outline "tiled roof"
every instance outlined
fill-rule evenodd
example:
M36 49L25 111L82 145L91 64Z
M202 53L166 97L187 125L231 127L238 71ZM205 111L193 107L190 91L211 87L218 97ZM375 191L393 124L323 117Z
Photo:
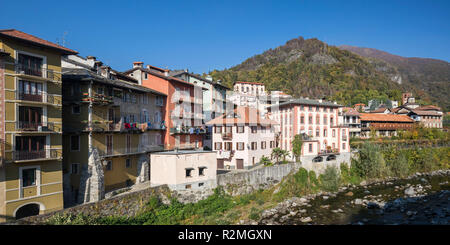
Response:
M59 45L42 39L32 35L13 29L7 29L5 30L0 30L0 35L22 40L34 43L39 45L48 47L56 49L60 51L65 54L76 54L79 52L64 47Z
M344 115L354 116L358 116L361 114L358 111L353 108L345 107L347 108L343 108Z
M369 112L372 113L382 113L386 111L386 110L390 110L387 108L379 108L377 109Z
M441 108L437 106L431 105L427 105L425 106L421 106L415 109L416 110L428 111L430 110L441 111Z
M254 108L248 107L237 107L232 113L224 114L206 123L208 125L227 125L244 124L267 125L278 125L279 123L273 120L266 118L262 118L258 110Z
M281 107L281 106L293 104L308 105L319 106L338 107L342 107L342 105L336 104L333 103L328 101L324 101L320 102L317 100L307 99L301 98L299 99L290 99L287 101L274 106L268 107L268 109L273 108L277 106Z
M383 122L401 122L412 123L415 121L409 117L405 115L386 114L366 113L361 113L360 116L361 121Z

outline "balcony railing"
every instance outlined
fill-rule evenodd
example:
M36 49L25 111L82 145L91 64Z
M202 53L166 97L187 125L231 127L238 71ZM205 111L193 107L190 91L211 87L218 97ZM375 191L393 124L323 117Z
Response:
M47 78L51 80L61 81L61 74L56 73L54 70L45 68L37 67L39 68L34 67L30 67L22 64L15 64L15 71L17 74L21 74L26 75Z
M33 94L21 93L17 93L17 95L16 99L19 100L31 101L38 102L43 102L43 95L41 94Z
M112 96L110 96L102 94L93 93L92 97L91 95L90 97L88 93L83 93L81 98L82 102L92 102L96 104L111 104L115 102Z
M231 140L233 135L231 132L226 132L221 134L222 138L222 139L227 140Z
M17 124L17 129L23 131L35 131L40 132L55 131L55 124L51 122L36 122L22 121L18 121Z
M204 134L207 132L206 129L205 129L198 127L192 127L186 126L184 127L178 127L170 128L170 133L173 134Z
M195 143L186 143L182 144L176 144L172 147L166 147L167 150L172 150L176 148L177 149L194 149L198 147L199 146Z
M31 151L15 151L14 154L14 160L16 161L25 160L44 159L53 159L60 158L62 154L61 154L60 150L54 149L41 149L43 150Z
M323 155L334 154L338 154L339 152L340 151L336 148L331 149L321 150L319 152L319 155Z
M132 147L112 148L102 149L98 149L99 155L103 157L115 156L120 155L140 154L142 153L158 151L163 151L165 146L161 145L145 145L147 146Z

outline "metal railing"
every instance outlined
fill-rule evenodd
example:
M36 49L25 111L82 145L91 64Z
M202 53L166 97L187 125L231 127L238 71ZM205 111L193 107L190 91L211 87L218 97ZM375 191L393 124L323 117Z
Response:
M19 100L31 101L38 102L43 102L43 97L45 97L41 94L30 94L18 92L16 95L16 99Z
M232 132L226 132L221 134L222 138L222 139L227 140L231 140L233 135Z
M43 150L29 151L14 151L14 161L25 160L44 159L53 159L60 158L62 155L60 151L62 150L54 149L41 149Z
M21 121L17 121L16 124L18 130L25 131L35 131L42 132L51 131L55 131L55 124L51 122L37 122Z
M179 127L172 127L174 128L170 128L170 133L173 134L202 134L207 133L206 129L201 128L197 127L182 127L178 128ZM192 130L190 129L192 128Z
M39 77L46 78L51 79L49 80L61 81L61 74L56 73L54 70L40 67L31 67L26 65L20 64L15 64L15 71L17 74L21 74L26 75Z

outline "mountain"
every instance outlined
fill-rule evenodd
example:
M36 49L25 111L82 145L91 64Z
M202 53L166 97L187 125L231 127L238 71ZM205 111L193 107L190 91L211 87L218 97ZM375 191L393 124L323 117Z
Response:
M377 98L383 100L389 99L394 100L400 100L402 92L409 91L414 93L419 101L426 103L431 103L431 97L427 92L422 90L408 79L403 78L400 67L377 58L368 58L340 48L329 45L315 38L309 39L299 37L289 41L285 44L274 49L270 49L262 53L249 58L240 64L224 70L215 70L209 73L215 79L220 79L231 88L235 81L264 82L268 91L281 90L296 97L302 97L323 98L329 100L334 100L344 105L349 105L357 103L366 103L371 99Z
M409 58L391 54L386 52L371 48L365 48L343 45L338 47L341 49L350 51L364 57L371 58L371 62L378 62L381 60L395 67L400 77L400 81L412 84L414 86L422 89L431 96L432 101L439 104L448 111L450 108L450 101L448 97L450 93L450 63L442 60L423 58Z

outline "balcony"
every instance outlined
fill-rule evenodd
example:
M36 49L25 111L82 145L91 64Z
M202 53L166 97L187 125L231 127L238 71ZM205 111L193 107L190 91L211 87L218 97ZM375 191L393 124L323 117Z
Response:
M183 150L184 149L193 149L198 148L198 145L195 143L186 143L182 144L179 144L172 147L166 147L166 150L172 150L176 148L177 149Z
M21 76L25 77L26 78L38 78L36 77L43 78L39 80L46 80L61 81L61 74L57 74L54 70L40 67L31 67L26 65L20 64L15 64L15 72Z
M176 127L170 128L170 133L173 134L204 134L207 132L206 129L201 128L199 127L195 127L185 126L183 127Z
M98 149L99 155L102 157L108 157L121 156L126 155L141 154L149 152L163 151L164 149L164 145L145 145L147 146L132 147L116 148Z
M232 132L224 132L226 133L222 133L221 136L223 140L232 140L233 137L231 136L233 136Z
M234 150L230 151L225 151L219 150L221 151L217 151L217 158L220 159L228 159L234 156Z
M19 121L15 123L18 131L27 131L46 132L52 132L56 130L55 125L54 123L48 122L35 122L23 121Z
M333 149L330 148L325 150L320 150L318 155L320 156L321 155L330 155L339 154L339 150L337 148L333 148Z
M62 155L61 150L53 149L41 149L43 150L31 151L14 151L14 161L22 161L33 160L40 159L38 160L45 159L58 159L62 157Z
M38 102L43 102L43 95L41 94L33 94L21 93L17 93L16 95L16 99L19 100L29 101Z
M117 103L117 100L113 100L115 99L111 96L106 95L102 94L93 93L92 97L91 95L90 97L88 93L83 93L81 99L82 102L86 102L87 103L92 102L93 104L102 105L107 105L115 103Z

